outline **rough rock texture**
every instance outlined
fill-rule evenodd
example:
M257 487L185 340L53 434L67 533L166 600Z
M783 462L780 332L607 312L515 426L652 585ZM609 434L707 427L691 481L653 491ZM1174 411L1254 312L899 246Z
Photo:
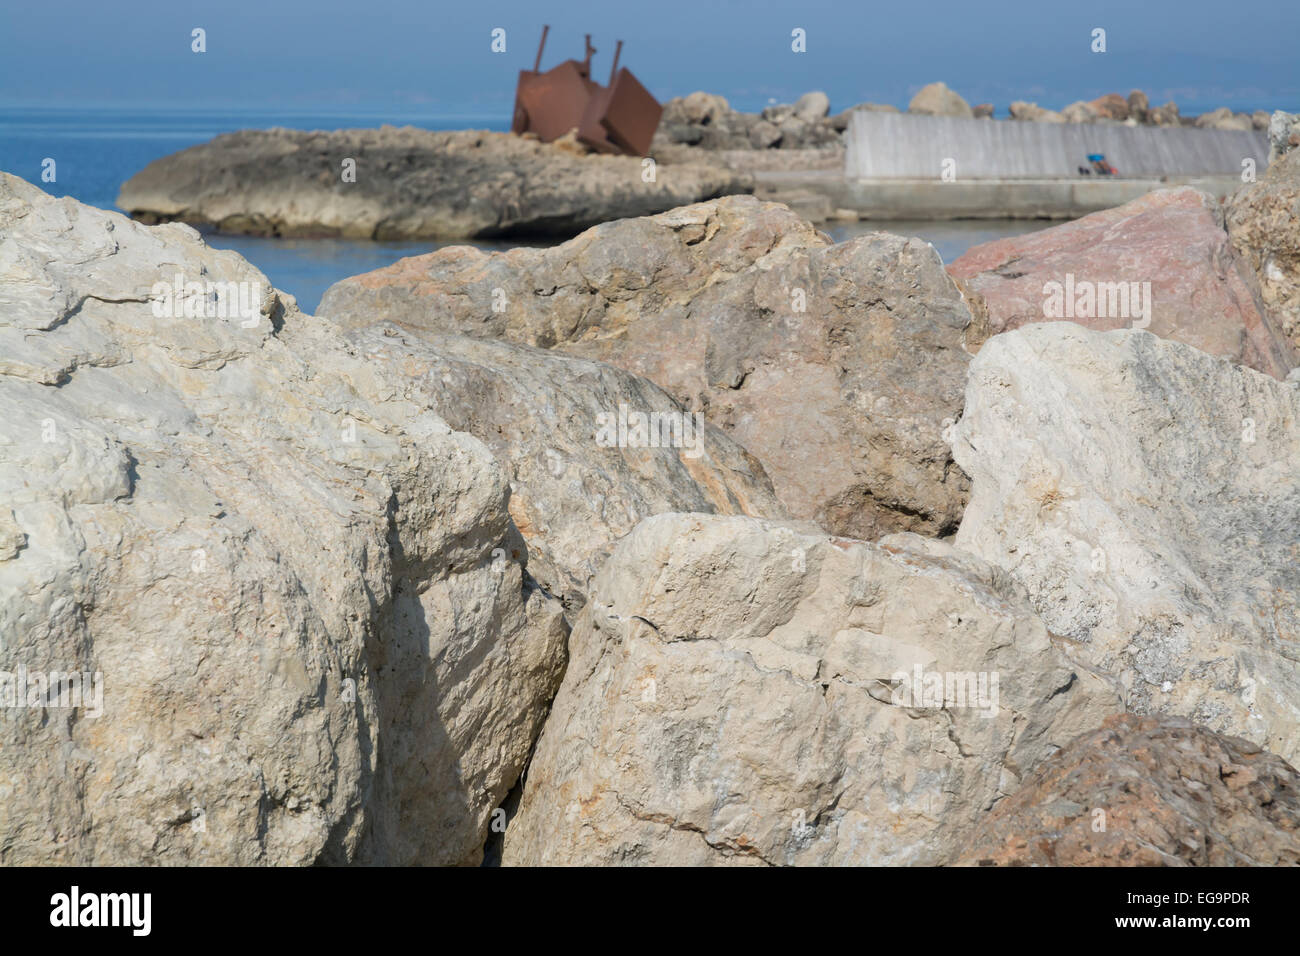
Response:
M1149 331L1283 379L1300 361L1283 330L1266 309L1250 266L1234 251L1222 224L1222 213L1215 199L1190 187L1156 191L1119 207L1095 213L1063 225L975 246L948 266L977 311L986 313L989 335L1058 317L1099 330L1144 326L1131 298L1126 315L1121 300L1096 291L1098 284L1150 283L1151 310ZM1068 275L1073 277L1076 307L1088 289L1098 293L1090 315L1077 308L1073 316L1063 310L1047 315L1047 282L1060 283L1062 299ZM1289 233L1300 243L1300 229Z
M1122 688L1129 711L1187 716L1217 731L1247 738L1293 762L1300 753L1300 406L1300 389L1142 331L1093 332L1068 322L1028 326L990 339L971 364L963 417L955 432L954 455L973 480L972 495L956 539L957 546L1005 568L1024 586L1049 629L1078 641L1069 653Z
M999 803L985 819L960 862L965 865L1102 866L1300 866L1300 774L1282 759L1238 738L1224 737L1180 718L1143 718L1126 714L1109 718L1102 729L1079 738L1046 760L1016 793Z
M389 404L390 372L352 353L333 327L304 315L237 254L208 249L186 225L152 228L62 199L6 175L0 180L0 575L0 863L165 864L451 863L476 860L492 812L516 780L563 670L566 634L561 607L530 584L519 561L492 562L493 552L519 537L507 511L507 478L486 447L425 410ZM15 706L19 668L28 673L101 672L102 707ZM180 274L185 282L248 282L247 312L196 287L181 318L162 307L163 288Z
M926 85L913 96L908 105L908 112L915 114L972 118L973 112L969 104L958 94L949 88L942 81Z
M1300 349L1300 150L1296 150L1273 162L1259 182L1241 188L1227 203L1225 216L1227 229L1234 247L1254 271L1263 301L1283 333L1296 347Z
M572 235L595 223L628 216L644 215L711 197L752 191L752 179L707 161L658 166L652 183L645 181L643 161L635 157L580 155L560 144L545 144L525 137L481 131L440 132L386 126L382 128L308 132L282 129L234 132L152 162L123 185L117 205L145 222L176 220L197 224L211 224L223 232L281 236L338 236L381 239L481 237L538 234ZM344 161L355 160L355 182L344 181Z
M653 143L654 156L671 155L665 151L672 147L696 147L700 150L801 150L839 144L846 124L828 116L830 103L826 94L814 91L803 95L795 104L774 104L755 114L733 110L723 96L699 92L667 101Z
M791 515L815 520L832 532L870 539L897 529L939 534L955 530L965 499L966 479L952 464L943 429L958 416L968 354L963 348L971 316L931 245L878 232L836 246L786 208L747 197L732 197L648 218L605 224L557 247L490 254L467 248L447 249L336 283L325 293L318 312L352 328L386 319L415 328L505 339L609 362L657 383L690 409L701 411L761 461Z
M584 603L588 583L614 543L646 516L673 511L785 517L761 465L722 432L685 412L657 386L611 366L509 343L414 331L386 325L354 332L348 336L366 362L393 367L398 399L439 415L453 428L481 439L504 465L510 486L509 510L526 544L530 577L573 608ZM659 414L655 424L668 422L631 448L608 444L617 434L602 434L602 423L617 422L621 406L629 416Z
M1272 113L1265 128L1268 130L1270 146L1269 163L1274 164L1283 156L1300 145L1300 114L1286 112L1279 110Z
M649 519L616 546L570 639L571 663L529 768L519 810L505 832L505 864L929 864L947 862L980 824L988 808L1052 751L1118 708L1112 690L1071 667L1003 574L938 542L901 534L872 545L748 518L665 515ZM906 696L919 667L922 675L985 674L985 693L918 700Z

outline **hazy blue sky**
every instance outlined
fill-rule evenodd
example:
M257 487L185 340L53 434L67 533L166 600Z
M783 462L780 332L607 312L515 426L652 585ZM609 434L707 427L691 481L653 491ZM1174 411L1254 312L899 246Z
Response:
M211 0L0 0L0 106L87 105L368 110L467 115L508 114L517 70L531 66L543 21L552 25L544 67L582 53L582 33L594 33L596 78L605 77L616 38L625 40L623 61L661 99L699 89L723 93L738 107L750 109L816 88L828 91L836 110L866 99L903 105L919 86L941 78L972 102L994 102L1001 114L1012 99L1025 98L1058 108L1073 100L1141 86L1159 103L1172 96L1188 113L1220 104L1244 108L1300 107L1300 0L1260 0L1236 4L1215 0L966 0L745 2L477 0ZM507 30L507 53L492 54L490 33L495 26ZM1091 30L1107 30L1107 53L1090 52ZM207 29L207 53L190 50L193 27ZM791 52L791 29L807 30L807 53Z

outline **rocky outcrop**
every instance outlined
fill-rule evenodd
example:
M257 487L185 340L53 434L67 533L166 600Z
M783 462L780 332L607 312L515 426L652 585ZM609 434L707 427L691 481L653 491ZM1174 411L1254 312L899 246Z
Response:
M1255 129L1253 119L1249 114L1237 113L1226 107L1222 107L1197 117L1195 127L1211 129L1249 131Z
M478 131L439 132L386 126L382 128L308 132L282 129L234 132L152 162L123 185L117 204L143 222L179 221L211 225L224 232L274 236L337 236L372 239L487 237L537 234L572 235L593 224L622 217L645 215L711 197L753 191L752 178L719 165L697 162L649 167L641 158L579 154L561 144L548 144L509 134Z
M1226 204L1225 217L1227 230L1234 248L1254 272L1263 301L1283 333L1296 347L1300 349L1300 151L1293 151L1272 163L1260 181L1241 188Z
M959 863L967 865L1074 866L1290 866L1300 865L1300 774L1286 762L1239 738L1225 737L1179 718L1141 718L1127 714L1109 718L1102 729L1077 739L1043 763L1017 792L999 803L986 818Z
M1066 122L1073 123L1093 123L1103 118L1090 102L1082 101L1077 101L1068 105L1061 110L1061 115Z
M706 150L802 150L838 145L845 124L838 125L829 115L830 102L825 93L815 91L802 95L795 104L772 104L757 114L733 110L725 98L714 94L697 92L667 101L654 141L655 156L674 146L691 146Z
M368 366L378 369L393 394L389 401L436 413L453 428L481 439L503 465L510 488L509 511L526 545L528 574L547 591L561 597L568 608L581 607L589 584L613 543L645 517L667 511L784 517L784 513L760 464L702 416L685 411L657 386L612 366L509 343L426 333L385 325L351 332L349 340ZM497 560L518 560L523 555L502 551Z
M973 247L947 267L994 334L1031 323L1062 319L1100 330L1133 327L1189 344L1211 354L1283 379L1300 361L1282 326L1265 306L1250 266L1232 247L1218 203L1207 194L1187 187L1153 192L1134 201L1062 225ZM1289 232L1300 240L1300 228Z
M1128 99L1117 93L1110 93L1092 100L1088 104L1094 114L1103 118L1119 121L1130 119L1130 112Z
M1300 389L1143 331L1093 332L1068 322L1027 326L986 342L970 368L963 417L955 431L954 456L972 478L973 492L956 538L957 546L1002 567L1027 588L1034 606L1052 632L1072 638L1069 655L1122 688L1128 709L1141 714L1166 713L1195 720L1218 732L1244 737L1292 762L1300 752L1300 641L1300 412Z
M557 247L490 254L467 248L447 249L336 283L323 297L319 312L350 328L387 320L413 328L503 339L611 363L657 383L691 411L700 411L762 462L782 502L796 518L813 518L833 532L868 539L899 529L939 535L956 529L966 495L965 478L952 464L944 430L958 415L968 355L964 347L971 316L932 246L880 232L835 245L784 207L734 196L644 219L605 224Z
M505 864L803 865L948 863L981 825L990 806L1055 749L1117 709L1113 691L1071 666L1003 574L938 542L900 534L874 545L829 537L815 530L741 518L664 515L646 520L616 546L570 639L571 663L528 770L519 810L504 834Z
M304 315L237 254L209 249L187 226L146 227L0 175L0 492L0 815L0 863L171 864L451 863L476 861L493 811L517 779L563 671L566 633L561 605L530 582L509 512L507 476L486 446L423 408L391 402L386 372L354 351L331 326Z
M942 82L936 82L925 86L914 95L908 106L908 113L927 115L972 118L974 114L969 104L958 94L949 88Z
M1265 128L1268 130L1270 146L1269 163L1274 164L1283 156L1300 145L1300 114L1286 112L1279 110L1272 113Z
M806 122L824 119L829 115L830 105L829 97L823 92L813 91L802 95L793 106L793 115L797 118Z
M1129 115L1139 123L1145 123L1149 122L1150 107L1149 98L1145 92L1136 89L1131 91L1126 101Z
M858 104L830 117L829 121L836 130L842 132L848 128L853 112L857 111L899 113L899 109L893 105L864 102Z
M1040 107L1035 103L1023 101L1016 101L1011 104L1009 110L1012 120L1062 123L1066 121L1064 116L1058 112Z
M1151 108L1149 115L1149 121L1151 125L1177 127L1182 125L1179 108L1175 102L1170 101L1162 106Z
M1058 111L1043 108L1032 102L1016 101L1011 104L1010 112L1013 119L1038 122L1105 123L1125 123L1132 125L1181 126L1182 122L1177 104L1171 101L1160 107L1151 107L1147 96L1142 90L1133 90L1126 98L1114 92L1089 101L1077 101ZM1214 128L1239 128L1239 120L1232 120L1228 126Z

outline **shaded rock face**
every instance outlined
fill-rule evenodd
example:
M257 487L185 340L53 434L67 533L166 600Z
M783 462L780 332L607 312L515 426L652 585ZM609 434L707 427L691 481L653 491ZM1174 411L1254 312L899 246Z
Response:
M348 339L367 363L391 370L392 399L439 414L452 427L481 439L503 464L510 487L509 511L525 542L529 576L573 609L583 605L588 585L615 540L629 532L644 516L673 511L785 517L761 465L725 434L679 406L657 386L612 366L504 342L418 332L387 325L353 332ZM519 561L523 554L501 552L495 558ZM637 415L647 418L647 427L637 434ZM618 447L620 416L626 445Z
M418 329L504 339L611 363L657 383L691 411L700 411L762 462L782 502L794 517L814 519L832 532L868 539L899 529L938 535L955 530L965 500L966 478L953 466L943 432L959 412L968 353L963 349L971 316L932 246L880 232L836 245L784 207L734 196L644 219L605 224L557 247L487 254L468 248L447 249L336 283L325 293L318 311L347 328L387 320Z
M1027 324L1062 319L1100 330L1134 327L1195 346L1203 351L1283 379L1300 361L1287 335L1260 298L1259 286L1247 262L1234 251L1214 198L1188 187L1153 192L1129 203L1052 228L975 246L948 266L977 311L987 314L987 332L995 334ZM1300 237L1300 229L1291 228L1290 235Z
M1300 389L1141 331L1092 332L1067 322L1028 326L990 339L971 364L963 418L955 431L954 454L974 485L955 544L1006 569L1024 586L1049 629L1077 641L1067 653L1122 688L1128 710L1188 717L1216 731L1244 737L1294 762L1300 752L1300 727L1294 702L1300 699L1300 471Z
M234 132L152 162L123 185L117 205L147 223L173 220L212 225L223 232L278 236L337 236L380 239L491 237L515 235L572 235L593 224L622 217L644 215L712 197L753 190L751 178L716 164L692 163L659 166L648 183L645 162L635 157L579 155L563 147L509 134L480 131L432 132L411 127L308 132L282 129ZM354 161L354 181L347 181L347 161Z
M932 864L949 861L979 826L988 808L1052 751L1117 708L1113 691L1067 664L1042 625L999 571L937 542L899 534L874 545L825 536L819 531L737 517L664 515L646 520L616 546L571 637L571 663L528 770L520 808L504 834L505 864L803 865ZM970 678L959 698L957 678L925 698L924 681L937 674Z
M1300 774L1282 759L1239 738L1222 736L1181 718L1144 718L1126 714L1109 718L1102 729L1080 737L1044 762L1016 793L999 803L982 823L959 863L964 865L1097 866L1292 866L1300 864Z
M1300 348L1300 151L1293 151L1272 163L1263 177L1257 182L1241 188L1227 203L1225 213L1226 227L1233 246L1254 272L1264 302L1284 334L1296 348Z
M422 409L390 405L383 372L356 355L330 326L303 314L237 254L210 249L186 226L146 227L2 176L0 190L0 497L0 857L2 863L169 864L451 863L476 861L492 812L516 780L564 669L566 629L560 605L532 585L519 561L492 561L517 535L507 510L507 477L484 444ZM39 690L52 672L102 675L82 682L81 698Z
M755 114L734 110L723 96L698 92L667 101L653 142L655 154L678 155L671 147L688 146L708 151L725 150L808 149L840 144L840 133L847 127L829 116L830 101L826 94L819 91L806 93L793 104L774 104Z
M958 94L950 89L943 82L935 82L924 87L909 101L908 112L926 115L972 118L974 114L969 104Z

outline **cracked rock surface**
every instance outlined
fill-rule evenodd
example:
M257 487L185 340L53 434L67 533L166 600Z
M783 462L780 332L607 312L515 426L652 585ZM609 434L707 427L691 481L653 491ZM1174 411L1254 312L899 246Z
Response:
M958 862L963 865L1113 866L1294 866L1300 863L1300 774L1282 759L1239 738L1225 737L1182 718L1123 715L1108 718L1103 728L1076 739L1037 769L1018 792L998 804L985 820Z
M827 536L814 528L742 517L662 515L645 520L615 547L570 638L570 665L528 769L519 810L504 833L505 864L931 864L949 862L980 825L988 809L1051 752L1119 708L1112 689L1071 665L1005 574L942 543L907 534L889 536L876 545ZM924 697L926 674L950 680L937 697ZM920 671L922 697L903 697Z
M526 547L529 576L574 610L582 605L591 579L615 542L648 515L673 511L786 517L760 464L725 433L684 410L656 385L613 366L514 344L382 325L352 332L347 336L366 364L381 371L394 401L435 412L454 428L480 438L503 465L510 485L509 510ZM621 408L625 416L644 415L649 423L645 436L655 444L613 445Z
M973 361L953 454L972 478L973 494L954 543L1012 573L1052 632L1071 637L1070 656L1120 687L1129 711L1185 716L1219 732L1244 737L1294 763L1300 754L1300 388L1142 331L1095 332L1067 323L1033 325L991 338Z
M956 530L969 486L952 460L944 432L960 412L971 315L934 249L924 242L879 232L836 245L784 206L736 195L644 218L606 223L556 247L489 254L465 247L448 248L336 283L324 295L318 312L349 329L388 320L410 328L501 339L607 362L657 383L683 405L720 427L762 462L782 502L795 518L812 518L832 532L870 540L896 530L941 535Z
M0 864L170 864L453 863L477 861L492 813L516 780L564 669L566 628L560 604L532 585L519 561L493 562L493 553L519 539L509 513L507 476L487 447L426 409L390 402L391 386L332 326L304 314L237 254L209 249L188 226L147 227L0 175L0 671ZM18 690L14 676L73 672L98 675L103 698L75 707ZM247 283L249 312L209 313L206 281ZM196 286L180 315L152 308L177 275Z

